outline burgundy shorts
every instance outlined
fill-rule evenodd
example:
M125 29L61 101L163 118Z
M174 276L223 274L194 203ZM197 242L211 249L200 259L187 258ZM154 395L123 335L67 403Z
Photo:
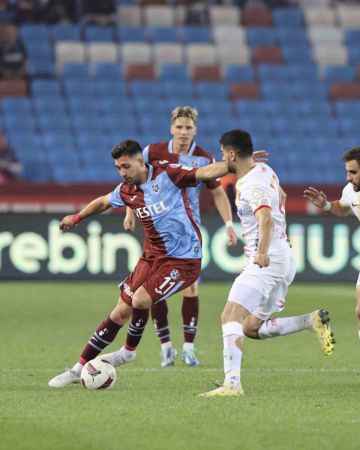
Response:
M199 277L201 269L201 259L184 259L166 258L162 257L153 259L140 258L133 272L128 275L120 284L120 295L123 301L131 306L133 294L142 285L149 294L154 303L163 300L193 284Z

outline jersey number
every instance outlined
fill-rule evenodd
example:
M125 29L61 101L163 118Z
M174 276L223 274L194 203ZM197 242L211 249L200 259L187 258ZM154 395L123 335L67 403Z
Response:
M173 288L176 283L176 281L172 280L172 278L168 276L166 278L165 276L163 283L158 287L160 288L155 288L155 292L160 295L164 295L172 288Z

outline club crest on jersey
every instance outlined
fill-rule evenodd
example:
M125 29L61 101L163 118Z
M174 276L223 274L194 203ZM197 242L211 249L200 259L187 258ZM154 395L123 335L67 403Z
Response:
M153 181L152 183L152 187L153 191L157 193L158 191L159 193L159 187L157 183Z
M179 274L180 275L178 270L177 269L173 269L170 273L170 277L172 280L176 280L179 278Z

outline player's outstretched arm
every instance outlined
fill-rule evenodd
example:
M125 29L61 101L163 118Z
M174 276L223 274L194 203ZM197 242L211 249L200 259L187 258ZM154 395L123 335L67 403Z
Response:
M127 207L126 208L126 214L123 222L123 226L126 231L134 231L135 229L135 225L136 221L135 219L135 215L131 208Z
M217 209L225 224L228 240L228 245L232 246L236 245L237 241L237 235L234 229L232 219L232 212L230 203L228 198L224 190L220 185L216 188L211 190L216 208Z
M62 231L66 231L73 228L84 219L88 217L105 211L110 208L111 208L110 197L111 194L108 194L97 198L92 201L82 209L79 213L71 215L65 216L61 221L59 226Z
M271 239L273 223L272 218L271 212L271 208L266 207L262 207L256 211L255 216L259 226L259 240L257 253L254 259L254 263L262 267L267 267L270 262L268 254Z
M330 212L336 216L343 217L349 215L351 211L350 207L342 205L338 200L331 202L328 201L325 193L316 189L312 187L309 187L304 190L304 197L306 198L317 207L322 210L326 212Z
M225 160L221 162L216 162L200 168L196 170L195 176L198 181L207 181L221 177L229 173L230 172L228 164Z

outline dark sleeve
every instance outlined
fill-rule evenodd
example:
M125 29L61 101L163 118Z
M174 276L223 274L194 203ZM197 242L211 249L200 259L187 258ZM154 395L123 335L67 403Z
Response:
M174 184L180 188L191 187L195 187L198 183L196 177L196 173L197 169L192 167L182 166L178 164L170 164L167 168L167 173L170 178Z
M148 149L147 156L148 161L151 165L155 162L167 160L170 163L178 163L180 157L176 154L170 153L167 151L165 151L157 146L151 145L150 145Z

